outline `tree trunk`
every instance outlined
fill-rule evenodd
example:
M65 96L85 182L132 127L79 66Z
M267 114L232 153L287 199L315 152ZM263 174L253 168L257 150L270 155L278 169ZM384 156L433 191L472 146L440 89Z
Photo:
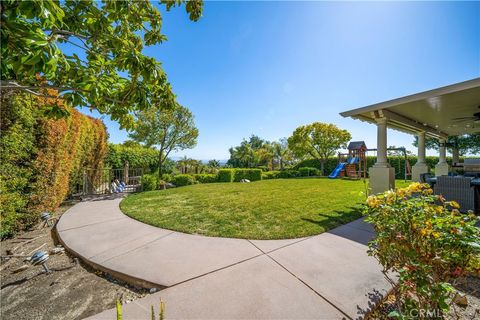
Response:
M460 162L459 155L460 157L459 153L459 149L454 147L452 150L452 164L458 163Z
M160 152L160 155L158 157L158 179L162 180L163 172L163 165L162 152Z
M162 152L160 152L159 156L159 160L158 164L159 168L159 183L162 179L163 175L163 163ZM160 184L160 189L163 189L164 185L162 184Z
M323 176L325 176L324 167L325 160L320 160L321 168L322 177Z
M282 170L283 172L284 168L283 158L280 158L280 170Z

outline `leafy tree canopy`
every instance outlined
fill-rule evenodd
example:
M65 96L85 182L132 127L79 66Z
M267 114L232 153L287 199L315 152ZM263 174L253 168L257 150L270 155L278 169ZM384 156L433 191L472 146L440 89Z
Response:
M229 148L230 158L227 163L229 166L236 167L257 167L258 163L257 151L264 146L268 142L253 134L248 140L244 139L239 146Z
M279 169L283 170L286 164L291 164L294 159L293 155L288 148L288 144L286 138L283 138L278 141L270 142L263 139L253 134L248 140L244 139L239 146L233 147L229 149L230 154L230 158L227 163L227 166L245 168L264 167L268 167L273 170L277 164Z
M141 53L144 47L164 42L167 38L161 33L162 19L160 12L150 1L56 1L48 0L25 1L5 0L0 3L1 19L1 83L3 89L28 91L38 96L48 95L44 88L52 88L60 92L61 97L74 106L86 106L110 117L119 122L122 127L131 128L133 121L132 112L145 109L162 101L162 106L166 107L175 105L175 97L160 62ZM167 10L184 4L190 20L196 21L202 16L203 0L160 0ZM68 114L68 110L56 104L52 104L48 112L52 116L60 117ZM70 50L66 50L65 44L70 44Z
M347 147L347 143L351 138L350 133L346 130L341 129L332 124L315 122L311 124L298 127L288 139L288 146L296 156L300 158L309 156L319 160L321 164L322 175L324 172L324 164L328 158L335 155L335 153L338 149Z
M467 153L475 154L480 153L480 134L469 134L471 135L454 136L450 136L447 141L447 149L449 149L454 153L458 152L458 154L463 155ZM426 140L426 148L431 149L438 150L439 143L438 139L428 138ZM413 145L417 147L418 145L418 138L416 135L414 140Z
M197 139L199 132L195 126L193 114L186 108L176 103L173 108L165 109L154 107L140 111L136 115L136 119L134 129L129 135L132 140L143 143L147 147L157 146L159 149L159 174L162 175L163 164L171 152L192 148L196 145Z

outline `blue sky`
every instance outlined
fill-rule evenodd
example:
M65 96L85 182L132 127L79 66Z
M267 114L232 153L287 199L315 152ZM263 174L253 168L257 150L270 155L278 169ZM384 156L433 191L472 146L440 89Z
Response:
M182 6L163 14L164 24L163 31L169 39L162 45L146 48L145 53L161 61L180 103L193 111L200 133L197 148L176 153L198 159L229 159L228 148L239 144L242 138L255 134L268 140L276 140L290 135L297 126L317 121L333 123L350 131L354 140L365 140L368 147L376 147L376 128L372 125L340 117L339 112L466 80L480 76L480 2L368 2L206 2L202 19L197 22L190 22ZM388 144L407 147L413 151L412 136L389 130ZM120 131L116 123L104 118L112 142L118 143L128 138L126 132Z

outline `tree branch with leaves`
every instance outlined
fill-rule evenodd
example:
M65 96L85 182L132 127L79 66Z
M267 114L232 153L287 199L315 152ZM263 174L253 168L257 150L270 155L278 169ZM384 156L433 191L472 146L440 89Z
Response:
M82 106L97 110L100 114L108 114L114 120L118 121L122 127L131 128L133 124L133 113L161 103L164 108L175 106L175 98L165 72L157 60L142 53L143 47L159 44L168 39L161 33L162 19L160 12L150 1L32 1L5 0L0 3L1 25L1 88L8 90L22 90L42 97L44 88L56 89L63 100L74 106ZM168 9L184 4L190 20L196 21L202 16L203 0L179 0L171 1L163 0L159 2ZM58 118L68 115L68 111L52 104L49 114Z

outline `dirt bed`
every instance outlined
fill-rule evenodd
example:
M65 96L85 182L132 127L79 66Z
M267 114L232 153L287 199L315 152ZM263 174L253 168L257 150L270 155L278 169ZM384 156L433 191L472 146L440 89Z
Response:
M458 279L455 281L454 286L457 290L459 299L458 303L452 303L449 312L443 316L443 319L448 320L475 320L480 319L480 277L476 276L467 276ZM395 301L394 297L390 296L381 303L367 318L369 320L385 320L396 319L387 316L390 312L396 310ZM434 319L441 319L439 316ZM461 304L460 301L464 301Z
M123 303L127 303L146 295L148 292L142 289L130 286L111 278L107 275L93 270L82 264L76 259L64 252L56 254L50 254L47 264L52 273L46 274L41 266L33 266L22 258L1 259L0 318L4 320L41 319L82 319L114 307L116 299L120 299ZM19 255L28 255L37 248L48 252L56 247L49 227L44 227L40 224L31 230L20 234L13 238L1 242L1 255L6 256L7 252ZM73 204L63 206L54 214L57 218ZM13 272L24 265L29 266L25 271Z

